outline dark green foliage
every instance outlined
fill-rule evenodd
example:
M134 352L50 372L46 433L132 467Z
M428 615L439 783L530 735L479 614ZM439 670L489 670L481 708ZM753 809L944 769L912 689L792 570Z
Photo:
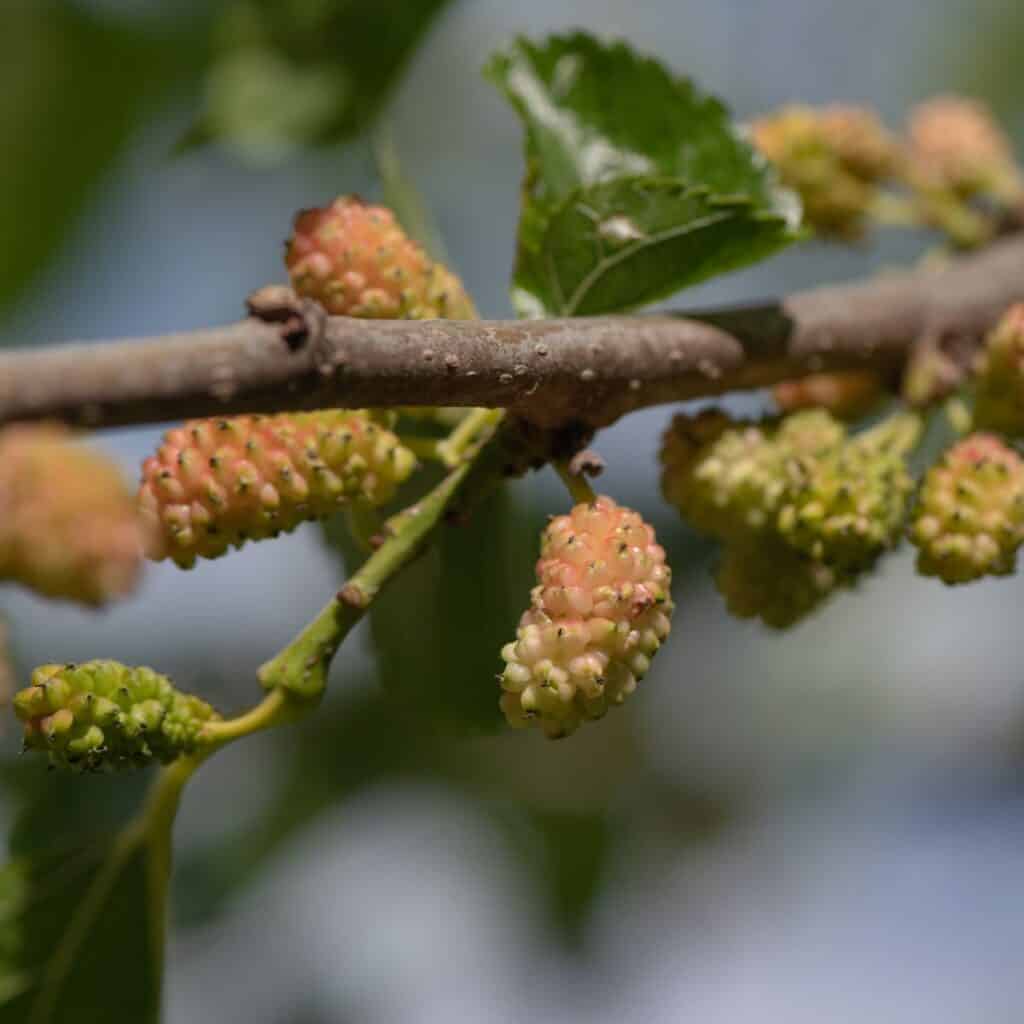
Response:
M186 147L207 142L225 143L250 158L262 160L279 158L304 145L340 142L357 135L377 114L418 43L449 0L334 0L313 4L297 0L234 0L226 9L218 25L212 62L206 74L203 111L182 144Z
M525 121L527 166L513 296L522 315L605 313L634 307L663 297L684 286L758 260L795 237L796 200L776 187L773 174L736 131L723 104L703 94L687 79L673 76L657 61L640 57L623 43L605 44L581 32L533 43L523 38L491 59L485 72L510 100Z
M0 223L3 229L3 245L0 249L0 307L12 300L43 266L104 171L108 169L150 103L189 62L193 48L186 39L156 38L127 23L117 24L90 13L90 5L52 0L16 0L0 4L0 36L4 41L4 55L0 63L0 133L5 145L0 167Z
M5 788L19 792L22 807L11 833L12 860L0 870L0 1024L104 1024L115 1019L148 1024L159 1019L163 918L162 889L150 889L146 874L152 867L156 879L163 870L151 860L155 853L163 864L170 836L163 831L145 843L139 829L118 832L138 806L145 783L142 777L105 778L40 773L32 760L33 773L7 766L4 773Z

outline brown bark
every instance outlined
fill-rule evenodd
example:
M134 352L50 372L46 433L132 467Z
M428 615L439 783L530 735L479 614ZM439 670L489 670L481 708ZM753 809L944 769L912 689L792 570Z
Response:
M957 351L969 351L1010 303L1024 299L1024 239L1017 235L939 271L919 271L797 293L775 304L705 313L528 321L395 321L308 317L308 331L282 331L282 324L254 318L224 327L154 338L9 350L0 355L0 422L50 417L94 427L157 422L194 416L331 407L426 405L505 407L544 427L577 421L600 427L639 407L771 384L787 378L830 369L869 368L887 371L901 367L914 341L924 336L955 341Z

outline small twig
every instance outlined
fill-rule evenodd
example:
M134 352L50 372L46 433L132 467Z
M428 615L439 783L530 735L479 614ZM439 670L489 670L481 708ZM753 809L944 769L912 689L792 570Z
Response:
M481 432L494 429L500 421L494 410L483 408L472 409L453 429L448 436L437 444L438 453L444 463L450 467L458 466Z
M388 538L310 624L280 653L261 667L258 677L267 689L281 689L306 702L318 700L324 689L329 666L340 644L365 613L380 590L421 553L436 529L440 526L472 473L475 457L480 454L493 431L493 426L491 432L478 440L477 447L428 494L414 505L390 519L384 528Z

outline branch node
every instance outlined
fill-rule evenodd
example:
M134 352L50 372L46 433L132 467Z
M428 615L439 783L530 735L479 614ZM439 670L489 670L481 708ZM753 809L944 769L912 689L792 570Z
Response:
M369 597L362 588L350 582L340 589L337 595L337 600L342 603L356 609L364 609L369 606L370 601Z
M305 346L312 338L314 345L323 334L327 313L320 304L311 299L299 297L289 285L271 284L255 290L246 298L246 307L249 315L264 322L277 325L279 335L291 352L295 352Z
M567 469L570 475L576 477L597 477L605 470L606 464L603 458L594 449L586 448L576 453L568 462Z

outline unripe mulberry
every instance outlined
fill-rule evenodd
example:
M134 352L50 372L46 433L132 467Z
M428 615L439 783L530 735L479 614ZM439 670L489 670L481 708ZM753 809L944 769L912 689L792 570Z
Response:
M921 104L912 111L908 128L912 173L926 185L949 190L966 197L982 193L1010 203L1018 202L1024 194L1024 181L1015 163L1009 139L995 121L991 113L982 103L959 96L940 96Z
M1024 435L1024 303L1019 303L1009 309L988 337L985 347L976 363L974 424L981 429L993 430L1015 436Z
M406 236L388 208L367 204L353 196L342 196L326 207L303 211L296 217L293 233L287 244L286 262L294 289L300 294L318 300L330 314L358 317L404 319L469 319L475 316L474 308L459 279L442 264L432 261L420 246Z
M781 536L789 544L825 564L852 573L868 568L885 549L893 545L900 535L912 482L904 461L919 432L919 422L913 415L899 415L856 437L826 455L793 460L789 466L792 482L776 523Z
M145 461L138 505L147 528L148 556L155 559L171 558L182 567L190 567L198 557L215 558L251 539L273 537L307 520L326 517L354 497L378 504L388 501L415 466L415 456L393 434L360 410L329 410L320 412L198 420L168 432L158 453Z
M1024 539L1024 462L1018 454L992 434L975 433L958 442L925 474L914 519L909 531L912 541L919 549L917 568L924 575L937 576L949 584L969 582L986 575L1007 575L1014 571L1017 550Z
M871 112L856 108L836 107L819 110L804 106L790 106L754 122L752 128L753 143L777 167L783 183L797 191L803 203L806 222L821 234L853 239L862 233L866 215L877 192L877 182L894 170L896 149L892 139L879 120Z
M851 370L818 373L783 381L775 385L772 390L774 400L783 413L791 413L808 408L822 408L840 420L851 421L864 417L878 405L884 396L884 385L879 375L870 371Z
M845 436L845 428L822 410L809 410L789 416L780 423L735 424L720 412L706 411L695 417L677 415L664 436L661 450L663 494L697 530L725 539L772 528L790 482L786 467L793 457L823 454L839 445Z
M136 587L142 564L142 538L131 493L116 466L107 457L73 442L71 431L56 425L13 425L0 430L0 578L18 582L48 597L68 599L96 607L126 595Z
M167 678L148 668L130 668L113 661L100 660L78 665L44 665L33 672L31 685L15 694L14 710L24 725L24 748L48 752L52 763L82 771L113 771L132 768L154 760L165 763L194 750L204 725L218 717L211 707L200 699L177 691Z
M821 134L846 170L866 182L879 182L894 174L898 168L900 155L896 140L875 112L867 108L841 104L824 106L817 112Z
M511 726L538 725L551 739L568 735L586 721L600 718L612 707L623 703L649 668L650 661L668 635L673 607L670 594L671 573L652 529L636 513L603 496L593 502L576 505L569 514L554 518L544 532L531 608L522 616L516 638L501 651L506 664L501 680L501 708Z
M768 626L778 629L788 628L814 611L836 590L842 579L838 572L806 554L791 547L774 535L769 535L725 544L716 575L716 585L725 599L730 612L740 618L759 618Z

